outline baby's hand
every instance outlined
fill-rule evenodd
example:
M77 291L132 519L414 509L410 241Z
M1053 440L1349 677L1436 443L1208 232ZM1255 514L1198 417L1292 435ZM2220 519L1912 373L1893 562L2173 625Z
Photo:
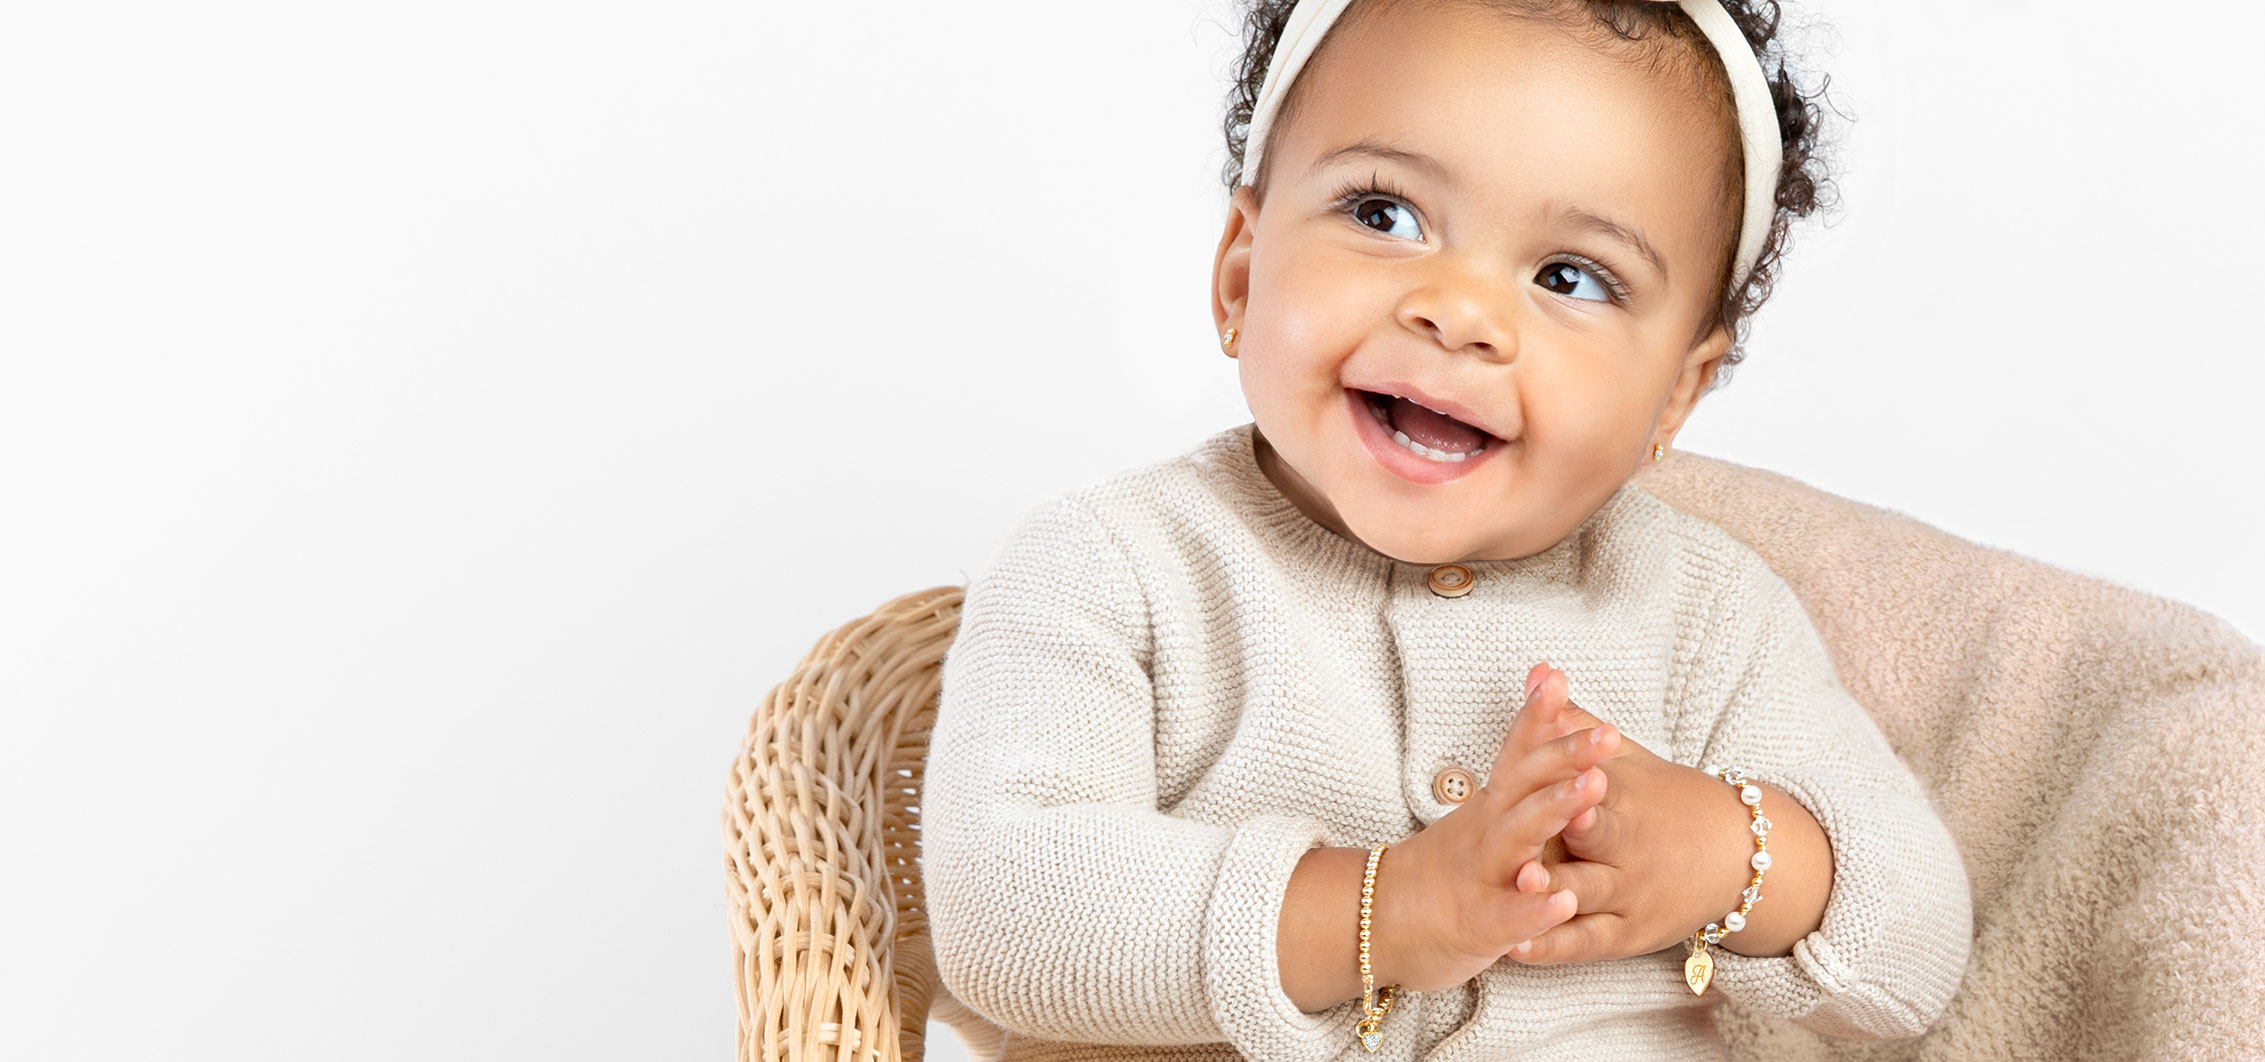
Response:
M1565 860L1538 858L1520 867L1516 880L1521 892L1542 897L1567 888L1578 898L1578 914L1508 952L1511 959L1533 964L1557 964L1646 954L1674 945L1738 906L1740 890L1748 883L1735 867L1751 850L1728 848L1752 837L1740 826L1750 817L1728 784L1700 770L1666 761L1623 735L1598 767L1610 780L1599 804L1572 817L1563 833ZM1567 701L1558 728L1596 727L1601 721ZM1561 700L1567 685L1563 672L1546 672L1535 698Z
M1572 894L1541 892L1540 856L1573 817L1593 808L1606 796L1606 778L1595 765L1619 747L1617 729L1607 726L1566 731L1562 715L1567 706L1561 680L1550 695L1530 696L1506 736L1490 773L1477 793L1418 834L1390 848L1377 874L1371 960L1376 982L1421 992L1453 988L1497 962L1513 947L1573 917L1578 907ZM1531 866L1528 880L1533 889L1520 888L1520 870Z

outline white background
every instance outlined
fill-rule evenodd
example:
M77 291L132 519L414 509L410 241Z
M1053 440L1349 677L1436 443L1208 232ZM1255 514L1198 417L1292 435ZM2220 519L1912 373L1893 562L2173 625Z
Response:
M733 1018L718 818L726 773L751 710L821 633L904 591L967 579L1022 512L1070 487L1165 458L1248 416L1206 310L1210 260L1224 208L1217 127L1236 20L1221 3L245 3L9 5L0 38L0 1026L0 1057L15 1059L730 1058ZM1734 383L1703 403L1680 444L1913 515L1965 537L2195 604L2265 633L2260 236L2254 53L2265 8L2208 0L2159 15L2103 3L1901 0L1812 9L1838 28L1811 51L1845 111L1841 220L1804 231Z

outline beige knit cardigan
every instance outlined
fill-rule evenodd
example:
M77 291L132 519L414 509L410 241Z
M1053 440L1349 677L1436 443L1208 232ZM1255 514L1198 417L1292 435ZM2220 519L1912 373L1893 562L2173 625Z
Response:
M1255 463L1248 423L1216 434L1181 456L1073 491L1027 515L967 590L958 636L946 656L923 797L923 866L939 977L955 998L1008 1031L1004 1059L1275 1059L1722 1058L1712 1009L1722 1001L1835 1038L1914 1037L1944 1015L1965 971L1973 916L1961 854L1912 773L1844 688L1801 602L1765 562L1723 531L1626 484L1566 540L1530 558L1472 562L1474 589L1453 599L1430 592L1426 566L1389 559L1317 525L1274 489ZM1458 765L1482 778L1520 701L1526 669L1546 659L1568 674L1572 698L1660 756L1694 767L1738 766L1803 803L1834 849L1835 881L1821 927L1780 959L1716 951L1715 988L1694 997L1681 980L1682 948L1584 964L1530 966L1503 960L1455 990L1403 996L1373 1057L1354 1044L1358 1000L1303 1014L1281 990L1275 932L1288 876L1307 848L1404 840L1448 812L1430 784L1439 770Z

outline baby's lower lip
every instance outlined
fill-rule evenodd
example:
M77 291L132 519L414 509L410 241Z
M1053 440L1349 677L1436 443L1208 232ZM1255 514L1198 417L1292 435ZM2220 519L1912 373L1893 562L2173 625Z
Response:
M1483 447L1461 462L1438 462L1420 456L1399 445L1388 430L1371 412L1366 393L1357 389L1347 388L1345 393L1357 436L1375 460L1396 475L1411 482L1428 485L1442 484L1463 477L1491 459L1496 452L1507 447L1509 442L1499 438L1489 438Z

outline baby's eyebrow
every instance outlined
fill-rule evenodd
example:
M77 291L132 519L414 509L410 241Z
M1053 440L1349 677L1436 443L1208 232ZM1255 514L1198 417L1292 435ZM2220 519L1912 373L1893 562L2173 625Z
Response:
M1664 260L1640 231L1619 224L1581 208L1559 203L1553 204L1552 217L1561 222L1569 222L1577 229L1596 233L1617 240L1634 250L1649 262L1664 279L1669 274Z
M1427 155L1394 147L1372 140L1362 140L1333 150L1320 156L1308 171L1308 179L1329 165L1350 158L1364 156L1402 163L1423 172L1445 184L1453 184L1452 176L1444 164Z

